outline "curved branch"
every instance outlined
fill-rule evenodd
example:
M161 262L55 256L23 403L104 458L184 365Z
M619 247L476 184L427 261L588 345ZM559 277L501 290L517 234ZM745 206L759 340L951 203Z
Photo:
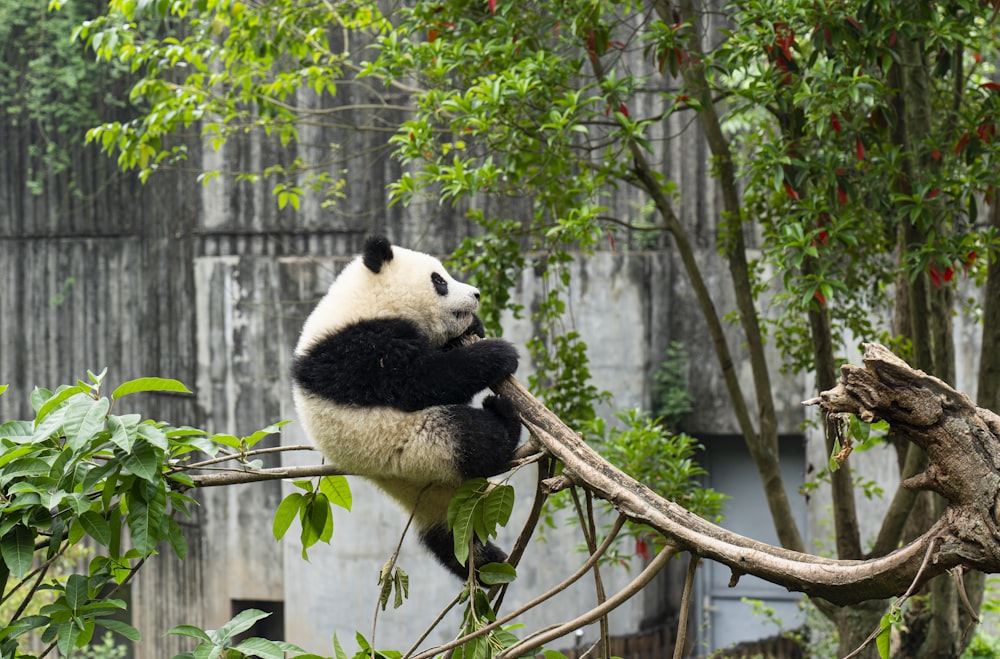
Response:
M991 465L1000 463L1000 416L974 407L969 399L936 379L914 370L880 346L870 346L865 361L868 368L844 367L841 385L808 403L821 405L828 412L854 412L866 420L881 418L905 428L907 435L927 450L932 464L922 478L912 479L908 486L929 487L944 494L951 504L945 515L923 536L890 554L866 561L827 559L758 542L709 523L656 494L604 460L512 377L497 385L496 390L514 403L532 434L563 464L573 480L611 503L628 518L656 529L680 547L731 567L735 578L748 573L795 591L843 605L900 595L915 582L922 582L958 564L990 572L1000 569L999 529L989 510L1000 488L1000 476ZM952 434L962 434L965 429L967 448L948 447ZM926 439L930 423L941 427L935 440ZM922 572L920 567L927 552L932 551L932 561ZM983 487L967 488L968 482L982 483ZM941 419L944 406L953 412ZM965 477L956 475L961 464Z

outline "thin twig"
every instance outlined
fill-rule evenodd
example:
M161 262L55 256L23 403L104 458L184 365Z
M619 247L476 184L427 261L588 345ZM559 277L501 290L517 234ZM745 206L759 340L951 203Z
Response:
M372 624L371 641L372 659L375 659L375 641L377 621L379 610L383 606L382 601L382 594L385 590L388 584L381 582L383 576L387 579L391 579L391 574L400 554L403 542L415 516L416 509L423 495L430 486L428 483L418 494L410 515L400 537L396 547L388 562L388 569L380 572L380 581L379 601L377 602Z
M673 659L683 659L687 640L688 620L693 598L693 588L697 567L700 559L693 551L690 556L681 599L681 605L677 627Z
M348 475L342 470L332 465L325 464L321 465L296 466L251 470L236 470L218 473L190 476L196 488L250 483L269 480L292 478L306 478L315 476Z
M228 454L216 457L196 463L176 465L175 471L184 471L194 469L200 469L210 465L236 459L242 459L259 455L278 452L293 451L314 451L317 449L312 445L292 445L290 446L281 446L255 449L239 453Z
M569 577L559 584L508 614L485 626L469 634L437 647L427 650L411 659L429 659L443 651L453 649L472 639L483 635L506 624L515 618L538 606L563 591L584 576L608 549L626 521L626 517L622 514L617 519L611 531L594 554Z
M905 593L894 602L893 606L897 608L902 606L905 601L909 599L918 586L922 574L929 563L932 554L938 540L936 537L930 540L922 562L909 587ZM881 621L879 626L869 635L861 645L852 652L844 657L844 659L851 659L859 655L867 646L878 638L883 632Z
M508 659L512 657L519 657L541 646L550 641L566 635L608 614L642 590L660 571L676 553L677 546L669 543L643 570L635 579L603 604L588 611L574 619L545 632L537 632L497 654L495 659Z
M453 598L453 599L439 614L427 629L421 635L405 654L403 655L402 659L409 659L419 646L444 618L460 601L462 597L462 591Z
M535 495L532 506L524 525L508 556L507 563L516 568L533 535L540 519L542 507L548 495L542 484L554 472L554 462L550 459L538 460ZM495 614L499 612L508 584L493 585L488 592L487 599L492 602L492 607ZM540 453L534 455L547 458L547 454Z
M596 549L596 525L593 512L593 496L589 490L585 490L586 500L586 512L585 514L575 487L570 490L579 519L582 532L589 552L593 553ZM607 598L598 563L595 562L593 568L597 606L603 605ZM610 633L607 616L603 616L600 620L600 638L605 657L610 657Z

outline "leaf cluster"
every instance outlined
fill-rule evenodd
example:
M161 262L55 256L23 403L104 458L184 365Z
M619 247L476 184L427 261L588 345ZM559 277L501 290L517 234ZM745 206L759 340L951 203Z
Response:
M77 1L57 12L48 12L49 0L1 0L0 6L0 106L4 122L15 130L22 131L31 141L27 154L17 154L27 158L26 180L29 191L37 195L42 193L48 176L66 173L70 190L79 193L79 188L70 171L73 152L84 144L84 132L124 107L114 92L115 86L124 86L124 69L114 63L95 63L80 44L72 42L70 37L75 27L100 12L99 3L85 0Z
M276 510L271 530L276 540L280 540L287 532L297 517L300 523L300 539L303 559L308 560L308 549L320 541L329 543L333 533L332 507L336 505L349 511L352 505L352 495L346 478L341 475L331 475L318 478L315 486L311 480L297 480L292 483L305 493L293 492L286 496Z
M1000 146L992 136L1000 99L992 79L998 54L996 21L982 21L979 3L963 2L913 8L889 2L853 2L831 5L789 0L780 3L749 1L733 7L734 28L720 49L712 54L713 84L732 106L728 117L744 186L745 214L762 226L763 248L757 291L772 302L769 318L777 344L794 370L808 369L812 362L806 311L822 308L830 313L835 341L841 345L851 336L877 336L889 329L876 313L892 304L892 284L927 275L936 288L954 285L959 275L982 277L983 255L996 253L998 236L983 225L978 206L993 194L986 172L995 168Z
M187 544L177 517L187 516L194 501L184 492L194 484L187 471L193 457L227 452L227 459L242 461L244 470L254 468L240 455L279 427L280 423L241 439L225 435L214 436L187 426L177 427L118 410L127 396L146 392L191 393L180 381L162 378L142 378L125 382L105 395L105 373L88 373L88 379L52 390L37 388L30 394L35 419L0 423L0 582L5 583L2 599L9 617L0 622L0 653L5 657L22 657L21 643L29 633L66 656L89 643L99 627L133 641L140 640L137 630L116 618L126 604L114 595L164 542L181 558L187 555ZM85 539L97 549L82 571L58 564L61 558Z

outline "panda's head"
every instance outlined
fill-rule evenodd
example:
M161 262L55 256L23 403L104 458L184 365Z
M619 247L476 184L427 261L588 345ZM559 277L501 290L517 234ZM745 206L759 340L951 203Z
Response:
M306 322L297 352L301 352L308 344L325 334L357 321L384 318L402 318L410 321L437 347L461 335L469 328L479 305L479 289L452 279L438 259L427 254L391 245L387 238L375 236L367 240L362 254L344 269L331 286L328 293Z
M376 236L367 240L361 260L367 272L373 314L379 317L401 317L411 321L436 345L442 345L465 332L471 324L479 305L480 291L476 288L453 279L439 260L430 255L391 245L387 238Z

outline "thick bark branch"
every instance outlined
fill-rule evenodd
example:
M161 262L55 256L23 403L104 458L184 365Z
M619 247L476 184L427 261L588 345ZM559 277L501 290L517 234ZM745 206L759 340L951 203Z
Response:
M1000 441L1000 416L975 407L969 399L940 381L910 368L882 346L871 345L865 357L866 368L844 366L840 385L811 402L832 413L854 412L867 421L882 418L899 426L929 453L930 465L925 473L906 484L911 487L928 487L946 496L950 504L944 516L923 536L893 553L867 561L828 559L765 544L715 526L656 494L600 457L571 430L512 378L501 383L496 390L511 400L538 441L561 462L570 478L608 501L632 520L658 530L682 548L729 566L735 575L752 574L773 583L842 605L900 595L913 585L960 564L991 572L1000 568L997 522L992 512L1000 486ZM918 572L929 551L930 560L925 570Z

